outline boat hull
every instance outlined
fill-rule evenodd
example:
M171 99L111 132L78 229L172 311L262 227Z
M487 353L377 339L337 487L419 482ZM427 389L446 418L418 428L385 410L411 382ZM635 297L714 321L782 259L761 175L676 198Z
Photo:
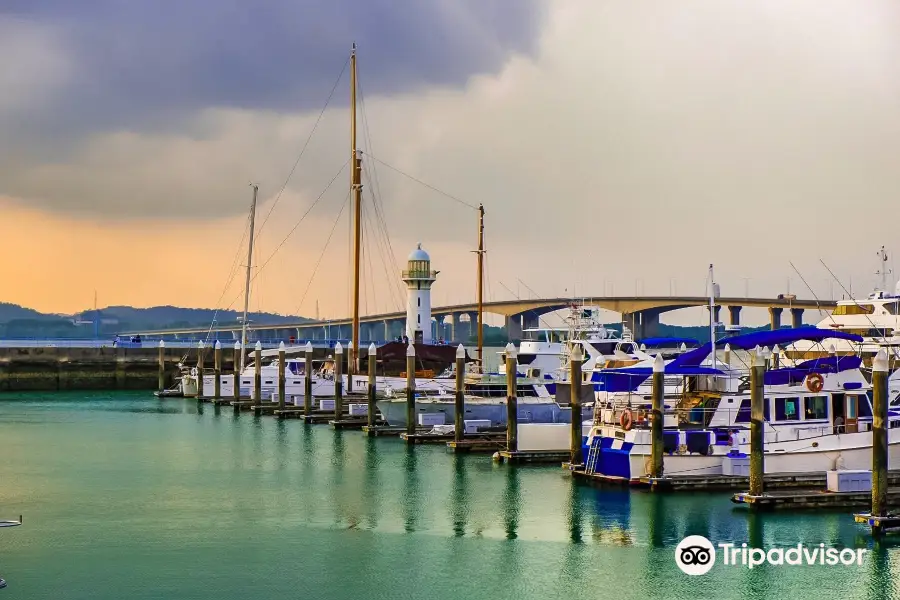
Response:
M568 423L571 419L571 409L561 406L553 401L520 403L518 407L518 419L520 423ZM474 401L468 401L465 405L465 420L489 420L492 427L505 426L507 422L507 408L505 398L501 401L491 401L481 399ZM452 398L447 400L422 398L416 400L415 414L443 415L443 424L453 424L455 420L455 404ZM382 399L377 402L377 407L390 426L407 426L406 399L399 399Z

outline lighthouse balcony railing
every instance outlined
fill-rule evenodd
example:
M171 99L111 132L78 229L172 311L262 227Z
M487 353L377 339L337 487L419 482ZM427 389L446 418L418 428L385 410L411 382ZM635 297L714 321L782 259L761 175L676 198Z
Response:
M407 279L436 279L437 271L433 270L402 270L402 278Z

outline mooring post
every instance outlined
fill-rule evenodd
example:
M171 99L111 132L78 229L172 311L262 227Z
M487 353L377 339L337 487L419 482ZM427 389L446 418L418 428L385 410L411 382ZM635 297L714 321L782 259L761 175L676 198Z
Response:
M285 408L285 403L286 381L285 377L286 363L286 352L284 343L282 340L279 344L278 359L278 410L283 411Z
M372 428L376 423L376 371L377 351L374 343L370 343L368 350L368 383L367 398L368 402L367 411L367 425Z
M582 408L581 404L583 351L580 344L575 344L570 355L570 397L571 415L570 438L570 464L579 465L583 463L582 440Z
M221 397L221 378L222 356L222 350L221 343L217 340L214 347L214 372L215 376L214 387L214 399L218 401Z
M726 343L724 349L723 361L725 365L729 365L730 367L731 355L731 349L730 345Z
M308 417L311 413L312 401L312 376L313 354L313 348L311 342L308 341L305 348L304 379L304 415Z
M411 435L415 433L416 428L415 415L416 417L415 404L416 383L415 376L415 369L416 365L415 356L415 347L411 341L407 347L406 356L406 373L407 377L406 404L407 430L407 434Z
M780 347L776 344L772 349L772 368L777 370L780 366L780 357L781 351Z
M512 343L508 343L506 347L507 404L507 452L517 452L517 368L516 349Z
M254 404L257 409L261 409L262 399L262 377L261 379L262 347L261 342L257 341L255 345L254 358Z
M343 348L339 341L335 346L334 353L335 362L334 379L334 420L340 420L342 410L343 388Z
M353 377L354 371L353 367L354 353L353 341L349 340L347 347L347 355L348 359L347 370L347 385L346 390L348 394L353 394Z
M204 365L204 343L201 339L198 343L197 371L198 387L198 393L197 398L199 402L204 396L204 381L203 377Z
M663 432L664 420L664 376L665 364L661 353L656 355L653 363L651 413L651 471L650 476L654 478L661 478L664 474Z
M464 396L465 390L464 386L465 376L465 360L466 352L463 345L459 344L456 352L455 367L455 401L454 424L454 440L458 442L462 441L464 437L464 430L465 406Z
M166 378L165 375L165 344L163 340L160 340L159 344L158 357L158 389L161 394L165 389Z
M887 499L888 483L887 478L888 460L888 360L886 352L883 347L877 354L873 362L872 381L873 394L872 465L872 497L871 516L882 517L887 515ZM880 526L873 526L873 534L881 534L882 530Z
M240 401L240 380L241 374L240 369L242 349L241 341L236 341L234 346L233 367L233 400L236 402Z
M752 351L751 362L750 385L751 389L750 440L750 495L761 496L764 492L764 406L765 401L764 392L764 383L766 368L766 360L761 348L758 346Z

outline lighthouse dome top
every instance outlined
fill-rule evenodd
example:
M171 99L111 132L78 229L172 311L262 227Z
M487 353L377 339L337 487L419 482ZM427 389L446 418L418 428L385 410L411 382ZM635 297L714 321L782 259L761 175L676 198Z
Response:
M411 252L408 258L408 261L430 261L430 257L427 252L423 250L419 242L416 249Z

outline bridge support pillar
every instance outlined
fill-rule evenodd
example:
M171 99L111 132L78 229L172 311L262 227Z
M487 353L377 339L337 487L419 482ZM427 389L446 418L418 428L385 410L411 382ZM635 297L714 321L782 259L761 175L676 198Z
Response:
M730 320L730 326L734 327L738 327L740 324L740 315L742 307L740 306L729 306Z
M469 326L468 335L464 342L468 342L471 340L477 340L478 330L478 312L472 312L468 313L469 319Z
M533 311L529 311L521 314L522 322L522 329L531 329L540 327L540 315Z
M771 330L778 330L781 326L781 320L782 316L783 308L779 307L769 307L770 319L770 326Z
M521 340L522 336L522 315L519 314L507 316L505 319L505 325L507 332L509 341L511 342L515 340Z
M803 320L804 308L790 308L791 315L793 328L798 328L803 326Z
M720 318L721 306L719 305L714 305L713 308L713 322L717 324L720 323ZM707 310L709 310L709 307L707 307Z

